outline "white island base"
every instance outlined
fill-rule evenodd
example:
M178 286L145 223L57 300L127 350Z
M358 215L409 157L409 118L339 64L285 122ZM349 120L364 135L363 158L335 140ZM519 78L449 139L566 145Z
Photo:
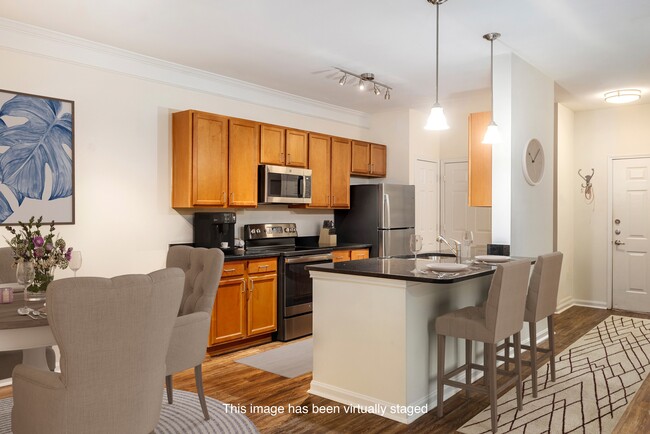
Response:
M479 305L486 299L492 275L482 276L454 283L432 283L317 271L312 268L313 290L313 376L309 393L341 403L346 407L339 411L367 411L407 424L412 422L436 406L436 380L437 360L435 318L445 313L472 305ZM446 372L464 363L464 340L447 339ZM480 361L483 352L482 344L474 344L475 360ZM445 387L445 398L457 393L458 389Z

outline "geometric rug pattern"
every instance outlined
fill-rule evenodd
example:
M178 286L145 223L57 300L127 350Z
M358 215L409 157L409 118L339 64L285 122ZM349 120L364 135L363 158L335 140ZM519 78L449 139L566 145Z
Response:
M505 433L607 433L612 431L636 392L648 374L650 367L650 320L617 316L610 316L556 357L556 382L551 382L548 362L538 370L538 398L532 397L530 376L524 381L523 410L518 412L515 389L510 390L498 400L498 433ZM490 406L458 430L464 433L491 433Z
M227 410L223 403L210 397L206 397L206 403L210 417L208 421L204 420L197 394L180 390L174 390L173 397L173 404L168 404L166 395L162 397L163 401L159 422L155 430L155 434L181 434L190 433L213 434L217 433L250 434L259 433L254 424L244 415ZM11 410L13 406L12 398L0 399L0 434L11 434Z

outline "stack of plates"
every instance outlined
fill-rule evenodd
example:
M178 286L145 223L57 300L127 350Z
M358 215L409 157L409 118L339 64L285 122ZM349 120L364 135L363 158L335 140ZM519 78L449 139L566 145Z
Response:
M464 270L468 268L468 264L452 263L429 263L425 265L429 270L441 272L456 272Z

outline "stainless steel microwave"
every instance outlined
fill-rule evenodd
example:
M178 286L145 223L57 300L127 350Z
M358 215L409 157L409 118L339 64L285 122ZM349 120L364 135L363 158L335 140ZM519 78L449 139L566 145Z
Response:
M281 166L267 165L260 165L258 175L258 203L265 203L296 204L307 204L311 203L311 183L312 171L308 169Z

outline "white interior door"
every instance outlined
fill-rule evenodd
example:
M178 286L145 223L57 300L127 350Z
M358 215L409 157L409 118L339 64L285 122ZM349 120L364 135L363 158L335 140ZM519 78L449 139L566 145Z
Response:
M423 235L423 252L437 250L438 246L435 240L438 234L439 214L439 171L437 162L422 160L416 160L415 169L415 205L416 217L415 219L416 233Z
M613 160L612 187L612 283L614 308L635 311L650 312L650 256L648 252L650 245L650 200L649 195L650 179L650 158L636 158Z
M472 248L473 255L486 253L487 243L491 243L491 207L468 207L468 163L464 161L443 162L443 182L441 207L442 211L441 232L444 237L462 241L464 231L471 230L474 234L474 244ZM442 244L441 248L447 248Z

